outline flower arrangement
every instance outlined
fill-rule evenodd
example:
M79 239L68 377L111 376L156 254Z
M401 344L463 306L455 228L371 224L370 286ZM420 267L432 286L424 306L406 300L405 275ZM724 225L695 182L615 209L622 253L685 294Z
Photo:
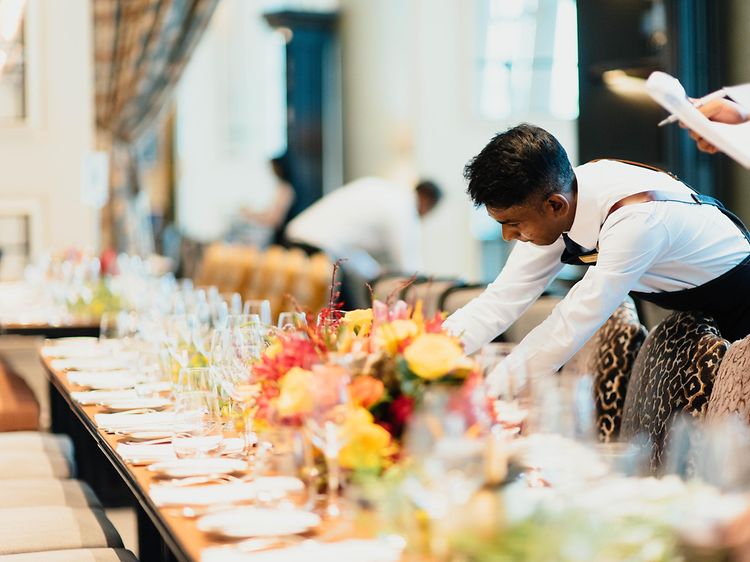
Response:
M379 470L391 463L398 453L398 443L408 420L428 385L438 382L459 385L476 366L467 359L458 340L443 330L441 313L425 319L420 301L412 307L402 300L383 302L374 300L371 308L342 312L332 288L330 304L315 318L308 316L308 326L302 330L280 334L253 367L253 380L260 385L257 415L262 420L274 415L286 423L300 423L313 409L312 387L324 387L343 371L349 377L348 390L350 404L344 427L346 435L338 460L344 468L361 470Z

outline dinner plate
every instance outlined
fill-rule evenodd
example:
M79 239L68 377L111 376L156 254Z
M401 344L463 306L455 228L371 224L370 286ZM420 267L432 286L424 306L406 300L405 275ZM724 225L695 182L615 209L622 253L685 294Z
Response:
M226 474L246 470L248 466L246 461L238 459L226 458L197 458L195 459L177 459L172 461L160 462L150 465L148 470L158 473L164 476L176 478L195 476L206 476Z
M136 397L132 398L108 401L100 403L103 408L110 412L122 412L139 409L160 410L168 407L172 404L171 400L160 397Z
M245 507L210 514L202 517L197 521L198 530L227 538L244 538L264 536L279 536L303 533L318 526L322 520L318 515L307 511L299 510L269 509Z

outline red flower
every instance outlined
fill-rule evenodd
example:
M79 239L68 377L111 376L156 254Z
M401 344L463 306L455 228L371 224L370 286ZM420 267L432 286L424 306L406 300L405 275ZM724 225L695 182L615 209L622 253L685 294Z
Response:
M414 408L414 399L406 395L402 395L397 398L391 403L390 410L394 425L399 426L403 426L408 420L410 418Z

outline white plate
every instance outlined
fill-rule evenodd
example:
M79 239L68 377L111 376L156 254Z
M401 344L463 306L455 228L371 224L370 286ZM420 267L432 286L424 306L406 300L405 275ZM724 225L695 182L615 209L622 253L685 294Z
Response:
M158 473L165 476L177 478L195 476L207 476L225 474L246 470L248 466L246 462L238 459L224 458L208 458L204 459L177 459L173 461L169 461L156 463L149 466L148 470Z
M103 408L110 412L122 412L131 410L142 409L160 410L166 408L172 404L171 400L158 397L137 397L129 399L116 400L99 403Z
M200 518L197 523L198 530L228 538L241 538L261 536L277 536L303 533L318 526L321 521L318 515L307 511L297 510L264 509L251 507L247 507L213 513Z

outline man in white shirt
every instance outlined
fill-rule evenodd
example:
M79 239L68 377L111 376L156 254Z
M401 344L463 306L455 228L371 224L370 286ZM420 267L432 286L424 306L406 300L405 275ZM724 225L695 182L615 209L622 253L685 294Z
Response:
M462 337L467 352L472 353L509 327L542 293L566 262L592 266L542 324L533 329L490 377L491 388L513 369L525 369L531 373L555 372L590 338L629 293L669 309L698 311L715 318L723 335L731 340L750 334L750 235L740 221L713 199L699 195L670 174L639 164L613 160L596 160L573 169L561 144L548 132L532 125L521 125L497 135L465 168L469 194L476 205L484 205L489 215L502 225L503 239L517 242L502 272L484 293L446 319L446 328Z
M286 230L286 237L289 242L321 249L334 259L345 259L344 269L365 280L375 279L384 269L411 274L422 270L422 258L420 218L432 210L441 198L441 191L434 182L422 181L413 190L376 177L365 177L354 181L335 190L304 211L290 222Z

